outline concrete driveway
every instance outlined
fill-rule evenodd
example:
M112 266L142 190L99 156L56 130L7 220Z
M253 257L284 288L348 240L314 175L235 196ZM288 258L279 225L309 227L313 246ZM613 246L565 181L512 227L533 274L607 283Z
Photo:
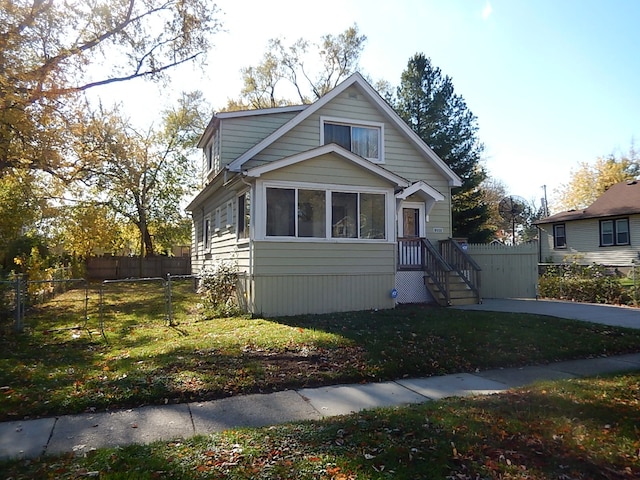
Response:
M553 316L561 318L581 320L608 325L632 328L640 328L640 308L609 305L582 303L554 300L516 299L484 299L482 304L451 307L456 309L469 310L478 310L535 314Z

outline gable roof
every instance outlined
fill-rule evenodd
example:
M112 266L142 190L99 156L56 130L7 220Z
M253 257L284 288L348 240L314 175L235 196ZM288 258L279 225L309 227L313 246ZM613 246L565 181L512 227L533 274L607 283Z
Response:
M461 180L440 157L407 125L378 93L357 71L321 98L303 110L292 119L232 162L228 166L230 171L241 172L243 164L272 144L303 121L333 100L351 86L356 85L361 91L383 114L386 118L412 142L419 151L435 165L448 180L451 186L462 186Z
M543 224L585 219L617 216L621 215L640 214L640 182L636 180L618 183L613 185L600 196L588 207L582 210L571 210L566 212L562 212L535 222L537 224Z
M357 165L382 178L383 178L399 187L407 187L410 183L408 180L357 155L336 144L332 143L278 160L274 161L249 169L244 173L249 177L259 177L263 174L269 172L330 153L336 154L342 158Z

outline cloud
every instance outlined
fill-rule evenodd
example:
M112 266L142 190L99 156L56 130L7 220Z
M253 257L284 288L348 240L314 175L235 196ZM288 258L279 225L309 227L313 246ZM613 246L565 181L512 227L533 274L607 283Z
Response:
M491 2L487 2L482 12L482 16L483 20L484 20L488 19L492 12L492 7L490 3Z

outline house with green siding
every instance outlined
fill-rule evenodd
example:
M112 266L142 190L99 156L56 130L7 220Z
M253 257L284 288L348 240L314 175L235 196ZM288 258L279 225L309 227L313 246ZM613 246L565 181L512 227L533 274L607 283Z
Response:
M585 209L576 209L555 214L536 222L540 232L540 244L539 261L545 263L577 263L587 265L595 263L615 267L630 267L634 263L640 263L640 182L635 180L614 184Z
M241 305L250 313L271 316L392 308L399 302L425 302L442 299L433 284L443 287L450 281L429 271L429 263L446 260L436 245L451 238L451 189L462 184L460 178L399 118L392 108L357 72L313 104L269 109L215 113L200 140L205 166L204 186L187 207L193 219L192 258L193 271L197 274L216 262L232 260L240 272L239 292Z

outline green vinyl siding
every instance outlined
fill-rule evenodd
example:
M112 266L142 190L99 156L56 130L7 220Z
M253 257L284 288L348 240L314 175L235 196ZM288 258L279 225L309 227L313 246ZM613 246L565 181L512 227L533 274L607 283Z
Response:
M223 165L227 165L245 152L268 136L294 117L298 112L285 112L265 115L265 114L222 119L220 127L221 137L221 155Z
M279 180L303 183L336 184L352 186L363 186L389 188L389 182L354 164L337 157L333 154L327 154L311 159L262 175L260 178L266 180Z
M320 314L336 312L355 311L393 308L396 304L390 293L395 285L395 274L364 275L360 274L343 275L330 274L326 275L256 275L253 284L253 295L248 305L249 312L269 317L305 314Z
M255 241L254 246L254 271L255 275L306 274L310 275L325 274L395 274L395 244L391 243L309 242L297 242Z

